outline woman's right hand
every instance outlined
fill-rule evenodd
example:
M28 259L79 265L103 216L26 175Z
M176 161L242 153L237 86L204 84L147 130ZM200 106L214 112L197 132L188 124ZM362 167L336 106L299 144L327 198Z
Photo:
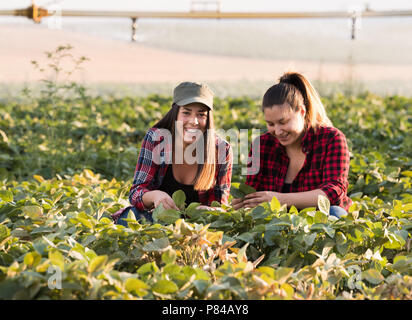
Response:
M163 207L165 210L170 209L179 210L179 209L174 202L174 201L166 192L158 190L152 190L154 191L149 191L144 194L142 198L143 201L146 207L152 207L157 208L161 203Z

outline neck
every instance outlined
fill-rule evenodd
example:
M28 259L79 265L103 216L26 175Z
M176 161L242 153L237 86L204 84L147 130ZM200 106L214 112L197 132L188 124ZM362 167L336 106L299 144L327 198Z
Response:
M288 146L287 145L286 150L288 154L291 153L301 152L302 151L302 147L300 141L298 141L300 142L293 145Z

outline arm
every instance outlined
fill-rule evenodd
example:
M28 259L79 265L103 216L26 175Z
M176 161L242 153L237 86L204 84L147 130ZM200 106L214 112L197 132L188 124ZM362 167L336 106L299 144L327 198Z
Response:
M137 163L135 171L133 183L129 193L129 200L132 206L135 206L139 211L143 211L149 209L153 206L153 199L148 199L145 197L146 202L142 199L144 194L150 191L150 186L155 175L159 167L160 166L153 161L153 151L156 145L156 142L154 137L155 133L153 130L149 130L146 134L143 141L139 154Z
M263 202L270 202L274 196L276 197L282 205L285 204L288 206L294 205L296 208L301 209L308 207L317 207L318 199L319 195L327 196L320 188L315 190L307 191L303 192L287 193L283 193L267 191L262 191L246 195L244 200L236 199L233 202L235 210L242 207L249 207L251 208L256 206Z
M248 155L246 178L245 184L246 184L252 187L256 190L260 190L260 183L259 178L261 169L265 163L263 161L266 148L265 149L264 141L261 141L263 136L258 136L260 137L255 138L252 143L251 148Z
M167 193L159 190L152 190L154 191L149 191L145 192L142 196L142 200L145 207L148 208L155 208L161 204L162 204L164 209L170 209L179 210L174 201Z
M228 203L228 199L230 194L230 190L232 174L233 158L233 153L230 144L226 143L225 149L226 153L225 162L219 165L219 170L217 180L217 185L220 190L221 196L220 202L227 205Z
M340 205L346 196L348 185L348 176L350 161L350 157L346 139L343 133L337 130L337 133L329 140L324 161L323 176L322 178L323 182L319 188L325 193L332 205Z
M247 174L245 184L251 186L256 190L260 190L259 173L263 165L264 152L264 148L261 148L261 144L262 136L256 138L253 142L250 150L248 155L247 170ZM237 210L245 206L244 199L238 198L239 199L233 198L231 203L234 209Z
M324 159L322 183L317 189L303 192L285 193L266 191L262 191L251 194L245 197L244 201L240 200L233 200L234 209L238 209L244 207L253 207L258 205L263 202L270 201L275 196L281 204L293 205L300 209L307 207L317 207L318 196L322 195L327 197L332 205L339 205L345 197L348 184L349 158L349 153L345 137L339 130L332 137L328 139Z

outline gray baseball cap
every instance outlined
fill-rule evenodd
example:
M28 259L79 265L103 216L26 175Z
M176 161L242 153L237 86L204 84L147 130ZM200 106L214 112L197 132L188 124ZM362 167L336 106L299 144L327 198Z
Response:
M196 102L201 103L213 110L213 100L214 94L209 87L205 84L194 82L183 82L178 85L174 90L173 104L174 103L180 106L188 105L188 104Z

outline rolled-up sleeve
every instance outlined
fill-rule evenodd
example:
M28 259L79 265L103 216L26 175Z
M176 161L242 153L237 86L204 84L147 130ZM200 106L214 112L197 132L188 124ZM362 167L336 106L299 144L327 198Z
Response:
M231 180L232 176L233 154L232 149L229 143L225 142L224 141L225 145L226 155L224 163L219 164L219 170L217 178L217 182L216 186L220 195L220 203L228 205L228 201L230 192Z
M145 136L140 150L136 167L132 186L129 193L129 200L132 206L136 207L140 211L146 210L142 198L145 192L152 190L150 188L152 181L159 166L153 160L153 153L156 143L154 135L156 134L153 130L149 130Z
M264 165L266 165L263 161L264 157L264 153L266 150L264 141L263 136L258 136L260 137L255 138L249 151L247 164L246 179L245 184L246 184L252 187L259 192L263 188L264 188L260 181L261 169Z
M331 204L341 206L346 198L347 189L348 187L348 176L350 160L349 152L345 136L341 131L337 131L335 135L328 141L326 153L324 160L323 174L322 183L319 188L326 194Z

